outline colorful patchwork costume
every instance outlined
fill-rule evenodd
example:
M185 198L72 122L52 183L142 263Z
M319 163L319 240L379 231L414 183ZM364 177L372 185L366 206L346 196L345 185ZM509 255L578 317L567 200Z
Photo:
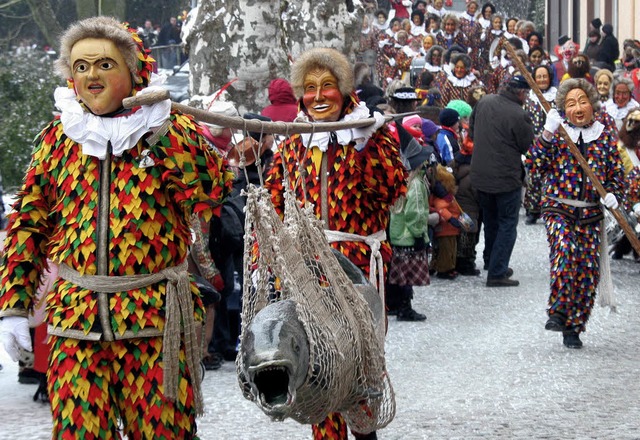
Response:
M359 235L365 237L384 232L387 227L390 207L398 197L406 192L405 177L406 172L401 162L397 146L386 127L382 127L374 133L361 151L357 151L354 142L341 143L336 133L315 133L309 141L303 140L302 135L293 135L279 147L264 186L270 191L274 205L279 212L283 214L284 202L284 185L291 185L295 190L298 200L307 200L314 205L316 217L326 220L325 229ZM370 271L371 247L363 241L336 241L330 244L345 255L368 275ZM347 439L347 425L339 414L332 413L322 424L312 426L314 439ZM353 93L345 102L343 117L352 113L354 109L363 110ZM391 248L387 239L380 242L380 249L384 262L389 263L391 256ZM323 196L326 196L326 212L322 214ZM327 145L326 153L322 152L317 143ZM321 173L324 158L327 174ZM288 178L285 182L283 167L288 172ZM307 149L305 142L309 142L314 146Z
M584 331L592 309L600 276L599 256L600 252L602 209L599 203L599 195L562 138L557 133L549 144L542 137L529 151L528 165L533 172L543 176L542 215L545 222L550 250L551 291L548 304L550 317L557 313L566 318L566 328L579 333ZM617 134L614 127L601 123L596 116L596 121L586 127L578 128L569 124L565 128L607 192L615 194L620 201L623 196L623 168L617 149Z
M200 128L190 117L169 111L168 101L131 110L112 117L102 117L80 111L80 124L75 124L74 136L95 134L91 124L119 126L166 105L159 130L142 130L123 150L113 153L107 148L105 159L88 154L89 146L70 139L73 122L65 123L68 114L79 106L72 89L56 90L56 97L63 114L48 125L37 138L31 162L11 220L6 241L7 258L1 272L0 317L27 316L31 308L47 258L60 266L59 276L46 299L48 327L52 349L49 360L48 387L54 421L53 439L118 439L122 433L130 439L187 439L196 438L195 416L198 410L200 365L189 355L198 349L194 333L195 324L204 320L201 297L184 268L191 237L189 218L193 212L207 220L218 212L224 196L230 191L231 177L222 158L209 151ZM144 81L139 90L149 84L151 59L142 50L139 55ZM106 275L100 276L100 237L106 229ZM113 130L114 139L123 131ZM101 187L108 177L109 188Z

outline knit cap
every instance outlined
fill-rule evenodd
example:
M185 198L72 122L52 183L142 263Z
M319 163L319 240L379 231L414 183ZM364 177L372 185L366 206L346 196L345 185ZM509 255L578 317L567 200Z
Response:
M425 139L429 139L436 133L439 128L439 126L429 119L422 119L422 131L424 135Z
M420 125L420 127L422 123L422 119L420 116L416 115L410 115L412 116L407 116L403 118L402 123L403 126L408 127L416 125Z
M459 121L459 114L456 110L449 108L445 108L440 112L439 119L442 126L448 127L452 126Z

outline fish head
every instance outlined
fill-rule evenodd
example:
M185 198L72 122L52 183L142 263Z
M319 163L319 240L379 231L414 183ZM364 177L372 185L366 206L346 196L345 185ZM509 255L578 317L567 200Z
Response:
M282 300L269 305L256 314L243 339L243 360L246 378L250 387L250 393L263 412L275 420L283 420L289 416L296 401L296 393L298 388L303 385L306 379L309 365L309 345L305 330L298 317L295 301L290 300Z

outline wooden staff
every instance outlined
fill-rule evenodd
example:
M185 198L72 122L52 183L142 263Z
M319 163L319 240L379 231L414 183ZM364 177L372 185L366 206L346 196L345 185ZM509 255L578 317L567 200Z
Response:
M602 199L607 193L607 192L575 144L571 139L562 125L557 128L559 133L569 147L570 151L581 167ZM550 112L551 106L544 97L537 84L523 63L517 55L513 47L503 35L502 42L511 59L536 95L546 113ZM640 243L634 231L628 223L623 213L619 208L613 209L609 209L629 240L634 250L640 254Z
M325 122L294 122L290 123L274 121L270 122L245 119L239 116L227 116L217 113L207 111L178 103L172 102L171 108L184 114L192 115L196 120L229 128L269 134L284 134L307 133L334 131L345 129L366 127L375 123L375 117L349 121ZM126 109L144 105L150 105L170 98L167 90L161 90L123 99L123 105ZM386 122L424 112L419 110L405 113L384 115Z

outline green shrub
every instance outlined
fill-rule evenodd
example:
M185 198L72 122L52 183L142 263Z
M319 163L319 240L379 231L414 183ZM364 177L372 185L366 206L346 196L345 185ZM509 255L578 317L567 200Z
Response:
M26 169L29 163L33 146L33 139L48 122L53 119L54 106L53 93L56 87L64 84L53 71L53 59L39 49L20 54L0 53L0 101L4 105L0 115L0 172L3 178L4 188L7 193L21 184Z

